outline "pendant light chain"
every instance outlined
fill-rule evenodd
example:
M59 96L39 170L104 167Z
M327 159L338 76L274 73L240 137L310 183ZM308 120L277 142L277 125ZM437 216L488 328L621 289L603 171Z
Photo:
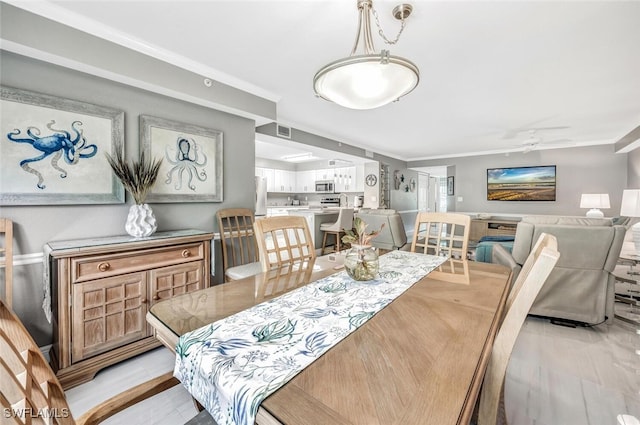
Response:
M386 44L393 45L397 43L405 27L405 18L403 13L400 19L401 23L401 27L395 39L391 41L386 37L383 31L379 22L379 18L376 10L372 4L371 9L372 13L375 19L376 26L378 27L378 32L379 34Z

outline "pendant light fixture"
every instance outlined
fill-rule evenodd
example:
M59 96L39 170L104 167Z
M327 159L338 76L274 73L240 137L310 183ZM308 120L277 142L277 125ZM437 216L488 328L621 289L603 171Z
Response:
M419 81L419 71L416 65L404 58L390 55L389 51L383 50L379 54L375 52L371 31L370 11L372 11L379 29L379 33L387 44L396 44L405 26L405 20L412 11L412 6L407 4L396 6L393 10L393 16L402 22L401 28L395 40L389 41L385 36L379 24L377 14L372 5L372 0L357 0L357 6L359 13L359 25L353 49L350 56L330 63L318 71L314 77L314 90L317 96L347 108L364 110L376 108L397 100L412 91L417 85ZM358 47L361 37L363 41L364 54L357 54Z

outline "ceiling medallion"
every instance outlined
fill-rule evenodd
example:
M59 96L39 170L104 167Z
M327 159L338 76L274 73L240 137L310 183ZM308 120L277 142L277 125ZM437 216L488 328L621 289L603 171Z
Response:
M377 14L372 5L372 0L357 0L357 6L359 13L359 25L354 46L350 56L330 63L325 66L316 73L313 80L314 90L317 96L347 108L364 110L376 108L397 100L401 97L411 92L417 85L419 81L419 71L416 65L402 57L390 55L389 50L382 50L379 54L375 52L371 32L370 11L372 11L381 36L387 44L396 44L405 26L405 20L412 11L412 6L407 4L396 6L393 10L393 16L401 22L401 28L395 40L389 42L380 27ZM361 37L363 41L363 54L356 54Z

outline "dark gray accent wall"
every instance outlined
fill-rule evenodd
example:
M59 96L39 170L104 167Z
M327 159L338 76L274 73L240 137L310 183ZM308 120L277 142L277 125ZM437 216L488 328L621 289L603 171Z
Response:
M587 211L579 208L581 193L609 193L612 209L602 210L608 217L619 214L622 191L627 186L627 154L615 154L613 145L593 146L533 151L526 154L518 153L489 155L410 162L409 168L437 166L448 166L448 175L455 175L455 195L452 200L455 204L451 211L520 214L585 215ZM542 202L524 202L486 201L486 168L493 168L538 165L557 165L557 190L556 201ZM454 165L454 174L450 174ZM461 196L463 201L457 201Z
M367 156L363 148L352 146L347 143L306 132L295 128L291 128L291 136L290 140L307 145L314 146L368 159L372 161L377 161L389 165L391 169L402 169L407 168L407 162L393 158L373 152L372 151L371 156ZM260 126L256 128L256 133L260 133L279 138L276 131L276 123L271 123Z
M191 228L217 232L214 215L219 208L238 207L254 208L255 122L245 118L178 100L4 51L0 51L0 83L5 86L28 90L119 109L125 111L125 152L127 158L139 158L139 115L146 114L223 131L223 183L224 203L171 203L151 205L158 221L158 231ZM0 215L14 221L15 256L41 252L43 245L49 241L125 234L124 226L131 200L127 193L127 203L118 205L18 206L1 206ZM15 289L17 302L14 307L41 345L50 342L51 329L41 313L42 292L41 265L17 266ZM38 272L19 270L24 268L37 268ZM0 143L8 143L3 134Z

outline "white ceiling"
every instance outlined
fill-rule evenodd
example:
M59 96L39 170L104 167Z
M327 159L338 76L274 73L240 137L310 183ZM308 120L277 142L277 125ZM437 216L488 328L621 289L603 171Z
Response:
M422 79L416 90L398 102L372 111L351 111L314 97L312 86L313 74L324 65L350 53L357 24L356 0L258 1L53 1L46 5L81 15L69 15L68 25L81 27L107 39L113 35L133 47L173 58L174 65L195 61L211 71L210 77L276 100L279 123L405 160L524 150L531 128L537 128L537 148L613 143L640 124L640 1L435 1L409 0L415 9L398 44L390 47L392 54L407 57L419 67ZM399 1L373 0L388 39L395 37L400 24L391 17L391 10ZM374 27L374 42L377 49L386 48ZM33 10L39 7L32 2L28 7L16 1L10 3ZM543 145L561 139L563 143Z

